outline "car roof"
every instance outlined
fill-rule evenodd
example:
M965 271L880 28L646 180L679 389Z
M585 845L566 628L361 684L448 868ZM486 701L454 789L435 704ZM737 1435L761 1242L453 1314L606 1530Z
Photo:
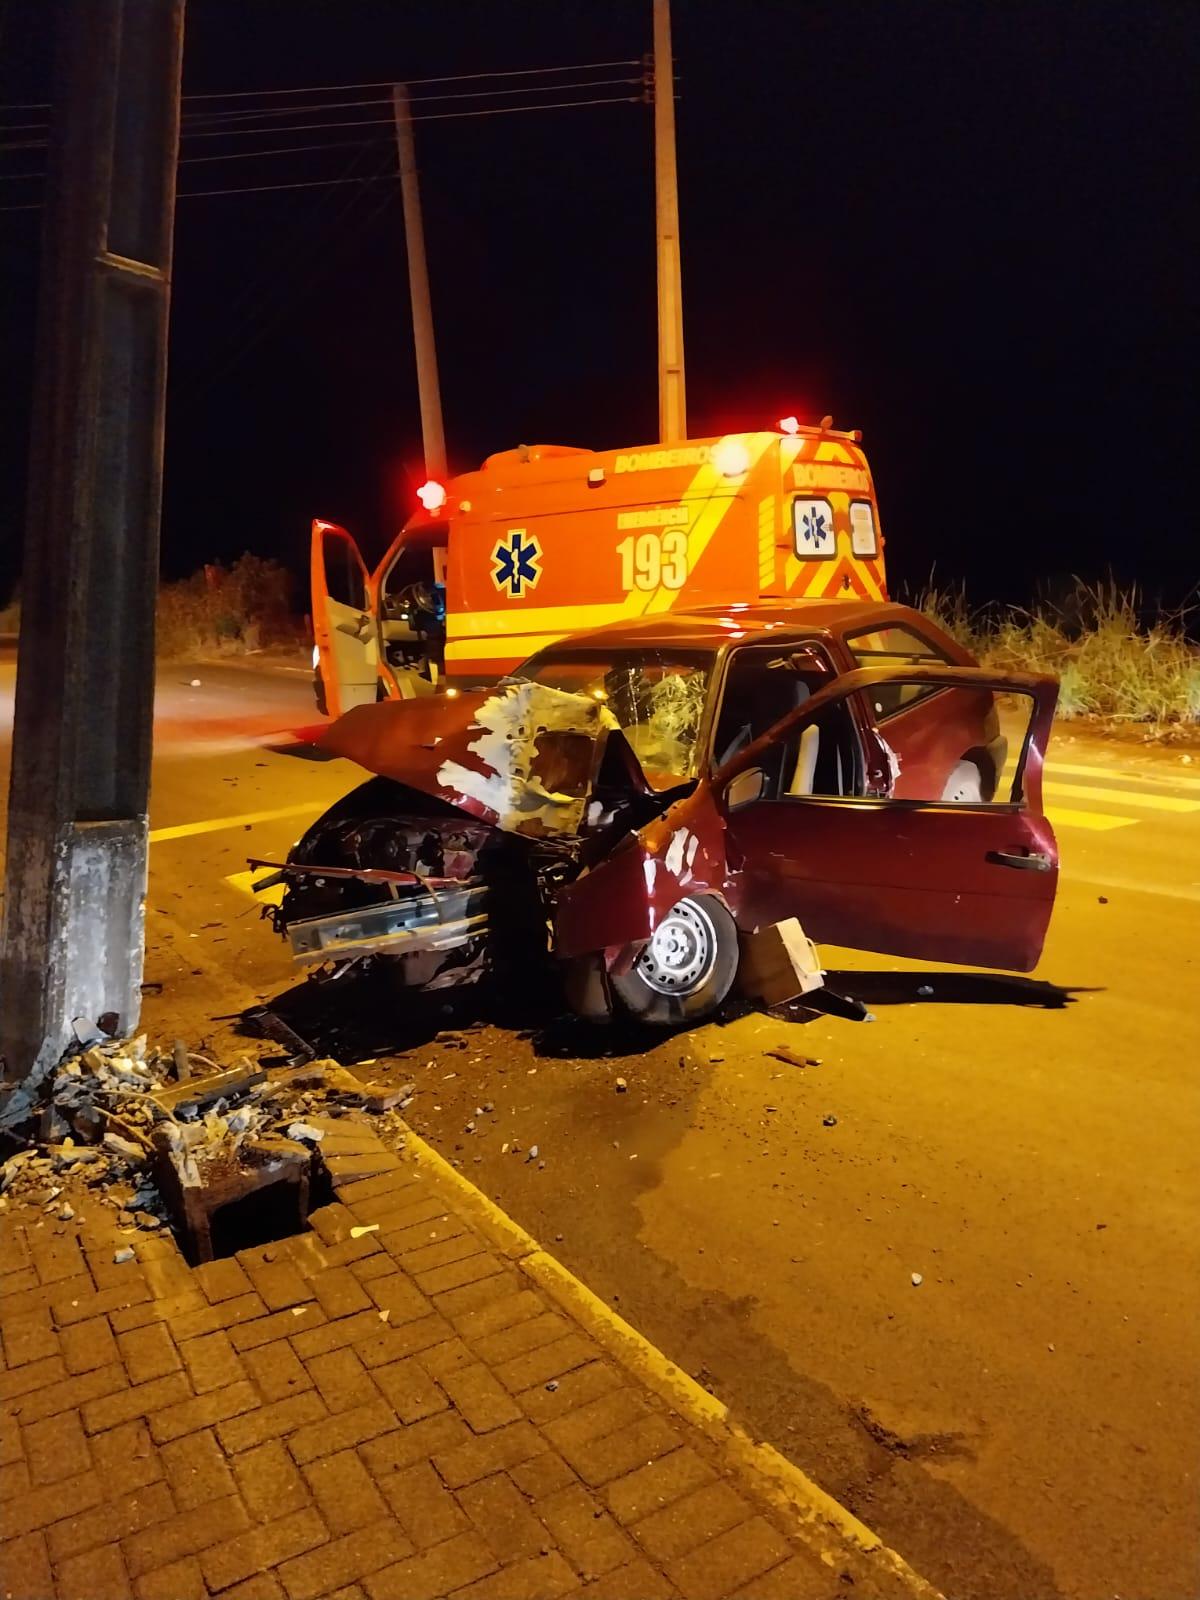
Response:
M877 601L817 599L770 603L742 603L719 607L696 607L623 620L584 632L573 633L548 648L552 650L613 647L715 649L761 635L764 641L777 636L830 637L897 623L919 624L921 631L952 643L935 625L908 606Z

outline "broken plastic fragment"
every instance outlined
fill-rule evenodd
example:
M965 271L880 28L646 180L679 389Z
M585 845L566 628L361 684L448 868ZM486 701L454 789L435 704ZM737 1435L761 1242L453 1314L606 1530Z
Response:
M324 1137L324 1130L313 1126L302 1121L296 1121L289 1124L286 1131L289 1138L297 1140L311 1140L319 1143Z
M367 1225L356 1225L351 1228L350 1235L351 1239L356 1239L379 1230L380 1224L377 1222Z

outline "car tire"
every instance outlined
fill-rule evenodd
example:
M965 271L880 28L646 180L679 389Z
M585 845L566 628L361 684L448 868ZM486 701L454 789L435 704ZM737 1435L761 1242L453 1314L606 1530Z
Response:
M941 798L943 802L967 804L981 804L987 800L985 775L980 764L973 760L964 758L956 763L948 776Z
M666 915L627 972L610 974L611 988L625 1012L642 1022L659 1027L697 1021L713 1013L729 992L736 975L739 951L736 923L726 907L713 896L683 897Z

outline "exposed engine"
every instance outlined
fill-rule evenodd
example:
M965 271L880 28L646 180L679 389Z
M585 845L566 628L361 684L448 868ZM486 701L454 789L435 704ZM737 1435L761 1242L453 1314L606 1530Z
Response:
M575 874L571 849L519 838L465 816L462 811L387 779L376 778L356 789L324 815L303 837L271 881L287 884L283 900L271 913L276 930L291 943L294 961L312 971L345 971L348 964L385 956L403 987L434 989L470 983L513 960L546 955L546 896L554 883Z

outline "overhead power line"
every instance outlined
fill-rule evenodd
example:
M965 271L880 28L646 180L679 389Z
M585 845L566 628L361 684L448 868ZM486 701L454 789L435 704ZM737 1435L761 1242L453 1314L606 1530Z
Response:
M341 92L357 89L389 89L397 82L403 82L412 87L434 84L539 76L641 65L639 57L625 60L570 64L558 66L439 76L416 79L399 76L375 82L310 85L290 88L241 91L216 91L186 94L182 98L185 104L200 100L253 98L258 99L307 94ZM0 112L51 109L51 102L0 104Z
M184 156L179 158L179 165L237 160L250 160L300 152L349 150L360 147L361 141L360 140L325 141L317 143L266 149L241 151L199 156Z
M617 96L544 103L532 106L500 107L473 111L430 113L413 117L412 122L436 120L473 119L492 116L518 114L593 106L641 103L642 96ZM276 131L289 133L349 127L366 127L393 126L393 119L389 117L328 123L308 124ZM310 183L291 185L266 185L244 190L202 191L206 194L219 193L260 192L273 187L311 187L341 181L374 181L370 180L315 180ZM356 142L343 140L315 146L293 147L297 149L345 148ZM243 157L262 156L266 157L283 151L264 149L237 153ZM232 157L183 157L181 163L203 160L228 159ZM7 207L0 207L0 211L34 209L30 204ZM15 174L10 176L13 180L42 176L42 174ZM180 192L177 198L187 198L190 192Z
M511 89L453 92L412 97L410 103L416 105L433 102L486 99L569 91L640 82L642 78L626 75L621 77L523 86ZM369 108L373 106L391 106L392 100L388 98L328 102L265 110L207 113L194 113L183 118L184 125L198 121L209 122L270 117L284 117L343 109Z
M262 97L321 92L339 92L355 89L390 89L397 82L406 83L410 88L430 84L478 81L496 78L505 79L515 77L544 75L642 65L640 57L625 60L572 64L555 67L530 68L421 78L409 78L402 75L376 82L324 85L275 90L218 92L183 96L185 103L196 99Z

